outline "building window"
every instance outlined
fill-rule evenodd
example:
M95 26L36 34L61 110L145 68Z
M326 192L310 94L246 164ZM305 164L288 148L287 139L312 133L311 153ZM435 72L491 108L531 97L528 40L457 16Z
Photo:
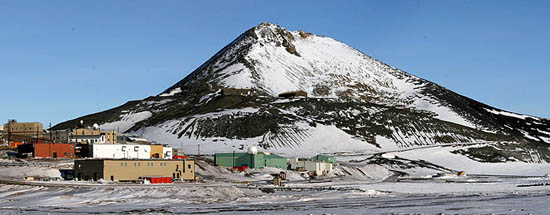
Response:
M136 162L134 162L134 166L137 166Z
M138 162L138 166L140 166L140 162Z
M120 164L122 168L123 164L123 163L121 162Z
M124 166L127 166L127 163L124 163Z

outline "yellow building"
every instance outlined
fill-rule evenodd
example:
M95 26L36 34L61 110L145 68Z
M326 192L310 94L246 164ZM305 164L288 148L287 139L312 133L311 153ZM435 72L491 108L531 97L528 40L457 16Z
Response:
M70 140L79 140L76 142L82 143L86 143L86 139L79 139L78 136L83 136L81 137L90 136L97 136L104 135L105 137L105 143L117 143L117 135L116 131L104 130L93 129L87 128L79 128L77 129L65 130L61 130L51 131L52 140L54 141L63 142L67 142Z
M136 181L141 177L154 176L171 177L174 179L195 180L195 165L193 160L160 160L126 159L87 159L85 160L75 160L74 167L74 177L80 180L97 180L102 178L106 180L131 181Z
M8 136L12 135L17 136L25 136L38 138L42 138L43 136L43 126L41 123L37 122L22 122L10 121L10 122L3 125L3 133Z
M149 145L151 146L150 155L151 155L150 158L163 158L163 145Z
M107 142L112 143L117 143L117 135L116 131L112 130L100 130L100 134L105 135L105 138Z
M104 130L85 128L78 128L78 129L71 130L73 131L68 135L76 136L83 135L81 136L90 135L105 135L106 142L109 143L116 143L117 141L117 135L116 131L112 130Z

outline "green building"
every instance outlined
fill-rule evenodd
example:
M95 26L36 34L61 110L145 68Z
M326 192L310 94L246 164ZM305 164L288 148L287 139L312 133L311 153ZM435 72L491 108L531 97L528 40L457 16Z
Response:
M216 165L220 166L231 167L246 166L250 168L254 168L273 167L278 168L287 169L287 159L283 157L276 155L268 155L261 153L256 154L242 153L216 153L214 161Z
M334 163L332 164L336 163L336 161L335 157L327 155L326 155L321 154L317 155L311 158L312 161L320 161L328 163Z

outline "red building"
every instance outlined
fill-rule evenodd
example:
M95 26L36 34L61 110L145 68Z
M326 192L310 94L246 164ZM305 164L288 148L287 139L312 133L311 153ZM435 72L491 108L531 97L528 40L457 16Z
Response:
M34 157L37 158L75 158L75 144L73 143L36 143L38 144L34 144Z

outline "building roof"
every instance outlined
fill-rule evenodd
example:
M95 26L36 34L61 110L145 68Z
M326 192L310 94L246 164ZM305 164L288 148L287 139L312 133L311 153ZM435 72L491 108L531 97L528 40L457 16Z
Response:
M215 153L215 156L234 156L232 155L238 156L247 155L251 155L253 154L248 153L238 152L232 153L233 152L229 153ZM276 158L285 159L287 158L278 155L268 154L259 153L254 155L260 155L260 154L264 156L264 158L273 159L278 159Z
M105 136L103 135L73 135L72 138L75 139L86 139L101 138L101 136Z
M12 124L10 125L25 124L40 124L42 127L42 123L38 122L8 122L10 123L6 123L3 125Z
M107 145L111 146L113 145L120 146L151 146L151 144L143 143L129 142L131 143L93 143L89 145Z
M61 142L43 142L41 143L34 143L37 144L69 144L73 145L76 143Z
M312 159L310 160L318 160L331 162L335 162L336 160L334 156L323 154L319 154L310 158Z
M287 158L277 155L270 154L268 155L264 155L264 158L275 159L287 159Z
M177 159L138 159L130 158L124 159L104 158L92 158L88 159L77 159L74 161L102 161L106 160L113 161L161 161L159 162L165 161L193 161L195 160Z

